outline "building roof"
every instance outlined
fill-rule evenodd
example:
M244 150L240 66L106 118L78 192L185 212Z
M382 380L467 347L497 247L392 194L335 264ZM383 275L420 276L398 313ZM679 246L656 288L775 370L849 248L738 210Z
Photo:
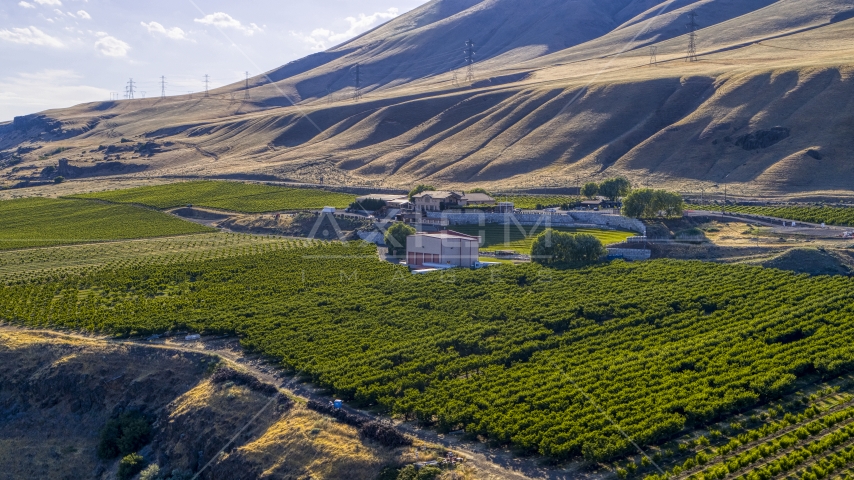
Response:
M490 203L495 201L495 199L487 194L483 193L465 193L462 198L470 203Z
M408 195L392 194L368 194L370 195L361 196L356 198L356 202L362 202L369 199L381 200L384 201L389 202L401 199L408 199Z
M437 198L441 199L448 198L454 196L458 197L462 197L462 195L458 193L449 191L426 191L413 196L413 200L421 198L428 196L432 198Z
M422 236L431 238L446 239L460 239L469 240L480 241L480 237L468 235L457 232L450 230L444 230L432 233L426 232L419 232L412 236Z

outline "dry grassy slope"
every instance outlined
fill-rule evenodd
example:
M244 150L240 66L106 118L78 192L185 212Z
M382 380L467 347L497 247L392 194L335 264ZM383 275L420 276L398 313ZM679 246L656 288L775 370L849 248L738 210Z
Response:
M62 120L67 131L54 144L73 147L68 158L80 157L79 151L122 138L176 142L170 150L145 160L150 169L135 176L262 174L307 181L350 182L377 180L400 186L423 180L454 187L474 183L490 187L560 185L622 173L641 183L693 189L723 182L744 193L850 192L851 107L854 85L851 75L854 60L852 7L847 0L792 0L735 2L731 0L568 2L534 9L510 0L433 2L343 46L282 68L276 75L280 81L251 89L252 102L233 101L227 92L207 99L170 98L90 104L47 113ZM320 80L348 55L382 64L402 51L417 60L424 45L437 52L432 35L447 36L460 26L493 25L496 38L524 30L518 43L493 41L483 57L509 55L520 48L545 48L537 59L515 64L525 56L485 61L477 66L478 81L470 88L453 88L450 74L427 76L397 61L405 73L382 74L404 80L378 82L360 103L340 98L333 102L307 100L297 107L270 108L286 102L278 87L300 99L315 94L304 90ZM566 27L552 22L557 8L575 8L569 20L584 19L588 12L608 20L607 34L564 50L548 38ZM769 147L749 152L733 144L740 136L779 125L791 129L791 137ZM700 40L701 62L686 64L682 58L685 13L695 7L700 13ZM0 148L17 145L25 135L7 127L0 134ZM649 67L646 44L658 41L660 65ZM35 152L28 157L36 168L56 160L35 161ZM619 56L607 56L627 45L633 49ZM805 155L806 150L818 150L821 160ZM666 5L665 14L654 17Z
M95 454L100 429L111 415L124 409L138 409L156 418L154 441L144 452L166 469L194 469L214 457L242 426L251 424L200 478L337 478L374 479L384 465L414 461L413 449L390 450L361 441L355 429L330 420L299 405L287 408L266 394L228 383L213 385L204 375L215 357L140 346L131 347L14 329L0 329L0 446L0 479L41 478L61 479L108 478L116 465L101 464Z

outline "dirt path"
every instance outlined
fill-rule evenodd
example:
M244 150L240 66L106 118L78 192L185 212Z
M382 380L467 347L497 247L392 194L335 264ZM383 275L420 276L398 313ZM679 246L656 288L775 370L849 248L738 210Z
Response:
M555 480L582 479L598 480L604 476L600 473L584 472L578 462L561 467L549 467L542 464L539 458L521 458L506 449L490 448L481 442L464 440L458 435L444 435L409 422L396 422L396 427L408 434L425 442L436 444L452 450L483 474L482 479L530 480L534 479ZM310 399L327 403L330 398L311 385L300 383L296 376L286 374L259 356L246 354L235 337L209 337L193 342L183 342L176 337L149 341L144 339L119 340L101 336L28 329L7 325L0 325L0 331L26 331L61 337L170 350L217 355L226 361L240 366L265 382L273 384L306 401ZM348 408L352 411L376 420L387 420L387 418L372 412Z
M741 222L750 223L773 228L775 234L804 235L832 238L840 238L843 232L852 230L852 228L829 225L823 227L819 224L815 224L807 222L796 222L797 227L783 226L783 221L791 226L792 220L738 213L731 213L723 214L718 212L697 210L685 212L685 216L692 217L706 217L725 222Z

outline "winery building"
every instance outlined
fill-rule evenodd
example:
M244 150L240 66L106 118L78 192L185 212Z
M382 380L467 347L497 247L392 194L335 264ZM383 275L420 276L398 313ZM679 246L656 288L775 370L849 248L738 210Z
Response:
M420 232L407 237L406 250L407 264L412 268L453 267L474 268L479 261L479 250L481 238L477 236L472 236L449 230L444 230L434 233Z

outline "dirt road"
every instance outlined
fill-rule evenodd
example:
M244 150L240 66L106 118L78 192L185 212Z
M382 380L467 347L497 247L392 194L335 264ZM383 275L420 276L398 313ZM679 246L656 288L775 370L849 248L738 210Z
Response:
M408 434L425 442L437 444L454 451L482 474L481 478L493 480L501 479L518 480L546 479L551 480L585 479L596 480L603 477L602 473L586 473L578 462L557 467L546 466L538 457L525 458L516 456L507 449L491 448L481 442L464 440L460 435L442 435L431 429L426 429L410 422L396 422L396 427ZM238 365L264 381L280 387L295 397L325 402L331 399L310 385L299 382L297 376L286 374L259 356L246 354L235 337L206 337L199 341L185 342L176 337L149 340L143 339L115 339L101 336L40 330L24 329L8 325L0 325L0 330L7 331L23 330L53 336L131 345L215 355L230 363ZM372 412L348 408L352 411L368 417L380 420L387 418Z

